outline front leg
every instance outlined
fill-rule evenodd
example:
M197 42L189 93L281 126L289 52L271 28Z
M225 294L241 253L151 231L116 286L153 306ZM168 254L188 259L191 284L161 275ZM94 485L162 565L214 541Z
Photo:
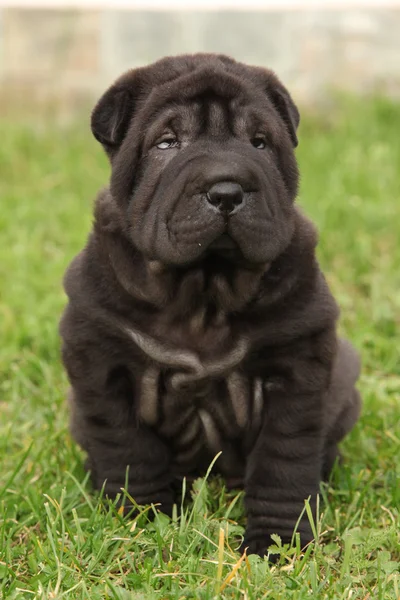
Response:
M94 488L99 490L104 487L105 494L112 498L120 494L123 487L139 505L157 504L162 512L171 515L174 500L171 486L170 453L164 442L150 429L127 412L121 413L117 403L107 411L90 415L81 408L88 405L78 401L77 393L73 394L71 427L74 438L88 454L86 466L90 471ZM131 510L130 502L124 504L127 511ZM98 406L105 406L100 400Z
M292 398L281 396L269 399L264 416L264 421L258 439L248 459L245 482L245 503L248 520L243 548L248 547L248 553L266 554L269 546L273 543L270 536L275 533L281 537L283 543L290 543L295 526L304 507L304 500L311 496L311 504L314 511L316 495L318 494L322 463L322 451L323 447L321 402L319 398L310 396ZM306 514L302 519L297 530L300 534L303 547L312 539L312 532Z
M132 349L124 340L109 336L93 322L69 305L64 315L61 326L63 340L62 355L71 385L70 403L71 407L71 427L73 436L88 455L87 466L90 470L94 487L99 490L105 485L105 493L114 498L125 486L137 504L161 504L160 508L163 512L171 513L174 499L171 487L170 450L151 428L145 425L140 419L139 406L149 400L141 389L140 380L143 370L133 354Z
M290 542L297 522L304 508L304 501L309 498L314 515L316 498L319 488L323 466L324 440L324 415L326 411L327 394L336 348L336 335L333 327L283 348L259 352L253 361L253 369L262 374L266 383L264 393L264 408L260 431L247 460L245 483L245 503L248 519L243 548L247 546L250 553L265 554L272 542L270 534L277 533L285 544ZM310 524L305 512L297 529L300 534L302 546L306 545L313 538Z

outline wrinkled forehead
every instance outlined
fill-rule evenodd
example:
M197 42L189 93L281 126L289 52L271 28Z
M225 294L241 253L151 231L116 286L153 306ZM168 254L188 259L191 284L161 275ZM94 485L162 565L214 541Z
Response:
M148 125L155 122L159 125L163 122L167 127L168 121L173 126L191 130L197 130L199 126L211 132L217 133L228 129L234 125L238 129L245 129L248 125L249 120L262 120L262 113L270 106L265 95L248 81L244 81L223 71L219 72L202 69L197 72L177 78L153 89L144 101L142 110L138 116L138 120Z
M141 122L147 124L143 132L146 138L154 137L164 129L172 129L183 134L199 135L204 134L215 136L231 134L239 136L261 128L265 131L268 127L268 122L273 110L265 94L248 83L222 72L218 75L205 71L190 77L182 77L157 89L153 90L145 106L147 113L146 118L140 117Z

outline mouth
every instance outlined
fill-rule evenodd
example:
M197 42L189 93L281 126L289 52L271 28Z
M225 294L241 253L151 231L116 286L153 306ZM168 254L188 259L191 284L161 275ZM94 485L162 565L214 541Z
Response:
M229 234L226 232L219 236L208 246L207 250L209 254L217 254L229 258L233 258L237 257L242 254L238 245Z

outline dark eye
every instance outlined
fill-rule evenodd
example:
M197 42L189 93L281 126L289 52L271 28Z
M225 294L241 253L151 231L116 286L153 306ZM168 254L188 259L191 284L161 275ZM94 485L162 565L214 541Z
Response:
M251 141L252 145L257 149L265 149L266 145L265 139L264 138L260 136L255 136Z
M178 142L176 138L172 136L165 138L158 143L156 145L157 148L163 150L173 148L179 146Z

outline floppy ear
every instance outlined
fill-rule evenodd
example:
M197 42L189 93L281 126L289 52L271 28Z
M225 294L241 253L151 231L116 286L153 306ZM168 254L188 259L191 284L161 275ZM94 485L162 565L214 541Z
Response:
M288 91L274 74L271 71L267 76L267 84L266 91L268 96L284 122L289 133L294 147L298 146L297 130L300 120L300 114Z
M123 141L133 115L134 105L134 99L131 92L126 86L123 86L118 82L106 91L100 99L94 109L91 116L91 127L93 135L103 146L107 154L111 155L116 151Z

